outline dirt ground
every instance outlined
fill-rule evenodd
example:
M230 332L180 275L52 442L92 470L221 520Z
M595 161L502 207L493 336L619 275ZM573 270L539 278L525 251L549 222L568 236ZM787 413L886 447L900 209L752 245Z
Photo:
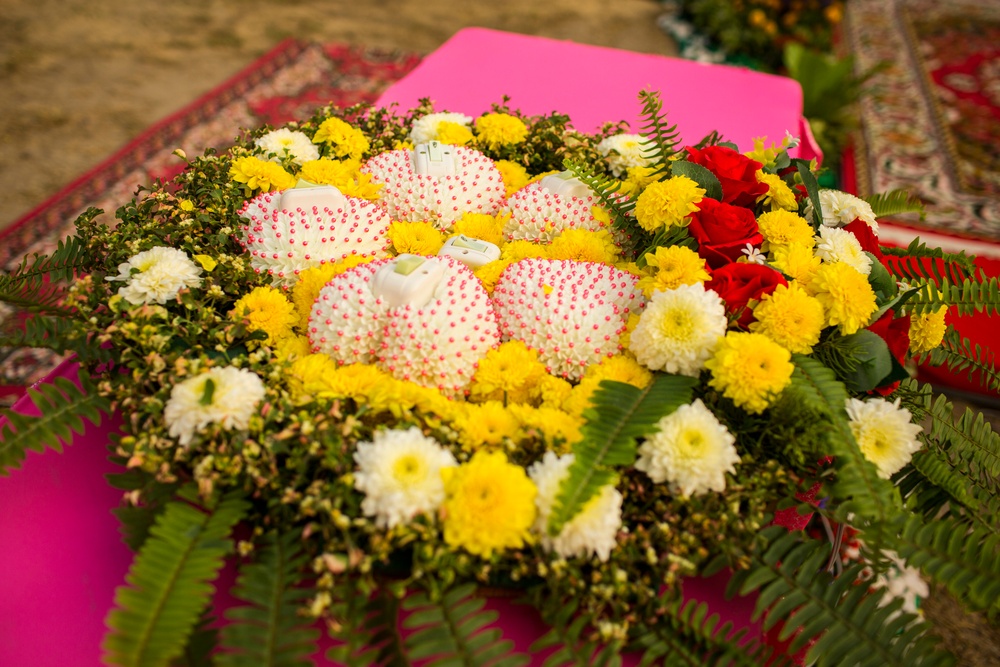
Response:
M490 2L464 2L460 0L174 0L156 3L145 0L0 0L0 193L0 229L13 222L151 125L226 80L287 37L324 42L339 42L426 53L435 49L461 27L477 26L664 55L675 54L674 43L657 28L655 20L662 10L656 0L505 0Z

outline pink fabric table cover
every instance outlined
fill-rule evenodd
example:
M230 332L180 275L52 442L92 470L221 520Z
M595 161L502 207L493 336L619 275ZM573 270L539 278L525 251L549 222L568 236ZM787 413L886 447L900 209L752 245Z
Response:
M628 120L633 132L639 131L641 106L636 96L643 89L660 92L669 123L677 125L683 141L692 145L714 130L744 151L753 149L752 138L765 136L770 141L780 141L787 131L803 141L791 155L808 159L822 156L802 115L802 93L800 85L792 79L729 66L715 65L479 28L467 28L460 31L382 94L375 104L385 107L395 103L404 111L417 106L421 98L432 98L438 111L453 111L475 116L487 111L507 94L510 106L532 116L556 111L569 115L576 130L593 133L608 121Z

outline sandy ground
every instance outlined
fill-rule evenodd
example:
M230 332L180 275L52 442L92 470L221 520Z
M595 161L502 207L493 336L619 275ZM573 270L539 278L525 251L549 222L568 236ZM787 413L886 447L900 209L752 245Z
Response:
M164 3L147 0L0 0L0 193L0 228L10 224L154 123L230 77L288 37L373 46L425 53L432 51L462 27L478 26L672 56L676 47L654 24L662 9L655 0L513 0L474 2L454 0L173 0Z

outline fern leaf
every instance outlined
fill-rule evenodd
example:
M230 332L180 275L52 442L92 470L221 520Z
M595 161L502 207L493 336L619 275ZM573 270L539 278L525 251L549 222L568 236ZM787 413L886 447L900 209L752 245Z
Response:
M106 363L112 360L113 355L111 350L95 344L88 336L82 335L78 328L79 322L74 317L63 314L51 314L56 311L49 311L47 315L37 314L27 317L19 326L13 323L0 332L0 346L13 347L33 347L50 349L60 354L74 353L82 363Z
M32 286L40 284L46 281L71 280L78 272L87 268L86 243L79 236L68 236L63 240L58 242L56 250L50 255L42 256L35 254L31 258L25 257L17 268L8 277L22 284ZM103 212L100 209L91 208L80 217L90 219Z
M619 193L623 182L603 174L598 174L593 167L585 162L566 159L563 166L591 189L597 197L601 206L612 216L614 226L619 229L630 229L634 226L631 214L635 207L635 200L623 196Z
M884 520L900 508L898 492L890 482L879 477L875 466L865 458L854 438L846 417L845 406L848 395L844 385L838 381L832 371L816 360L802 355L793 355L794 370L792 379L795 389L815 405L820 406L831 416L832 432L829 441L837 470L837 475L833 487L833 496L842 504L837 508L838 516L844 520L851 512L859 517Z
M926 626L915 616L899 612L899 601L880 607L880 595L870 594L867 586L857 584L863 564L849 566L841 576L834 578L825 571L831 547L826 541L801 541L800 534L788 532L780 527L770 527L761 532L761 546L754 556L749 570L736 572L728 589L744 595L758 591L755 618L764 617L763 625L767 630L780 621L785 623L779 638L791 638L789 653L795 653L813 641L804 663L825 666L854 665L861 667L951 665L953 656L936 650L936 639L926 634Z
M929 352L927 356L920 358L929 360L930 364L937 366L944 365L952 372L956 374L967 371L969 381L977 376L981 385L986 386L993 391L1000 391L1000 376L995 365L993 352L977 344L972 343L950 325L940 346Z
M188 638L210 600L214 589L211 583L224 565L224 556L231 550L231 541L226 538L235 524L243 517L248 505L236 495L227 495L215 506L203 511L183 499L171 502L157 520L147 540L133 562L126 578L127 584L116 590L115 605L105 621L110 629L103 642L104 658L109 664L140 667L155 667L167 665L183 651Z
M351 667L367 667L371 665L409 665L399 627L400 599L382 587L373 594L355 578L348 577L336 587L336 598L331 606L330 634L340 644L327 651L327 658L336 663Z
M227 610L225 617L231 622L222 629L221 637L224 653L218 656L218 666L225 667L312 667L311 655L317 650L318 632L298 614L299 608L310 594L308 589L300 587L303 577L303 566L308 560L301 550L297 533L290 532L280 536L273 533L268 536L256 562L243 568L233 592L235 597L251 604Z
M900 479L897 483L904 498L908 501L913 500L913 510L927 517L935 516L947 506L950 512L956 504L966 508L974 515L979 513L981 509L980 504L970 487L970 482L954 469L943 452L936 448L932 443L914 454L910 463L911 469L907 475L914 477L906 486L905 493Z
M878 193L863 198L872 208L876 218L914 212L919 214L921 220L925 219L926 213L922 202L905 190L898 189L885 193Z
M910 282L932 281L939 284L945 280L956 284L976 275L977 270L973 257L968 255L963 251L959 253L947 253L936 247L929 247L917 237L913 239L907 248L882 247L881 251L888 260L885 264L888 271L897 279Z
M670 125L666 119L666 113L662 113L662 101L658 92L640 91L639 100L642 104L640 134L646 138L648 145L644 153L644 158L648 159L654 168L654 174L658 177L670 172L670 157L677 153L676 147L680 144L680 136L675 125Z
M475 597L476 586L470 583L458 586L443 593L440 600L433 600L425 593L419 593L405 599L402 606L411 613L403 622L404 628L414 630L405 640L408 657L413 660L430 660L427 666L459 665L466 666L500 664L513 667L530 664L528 656L513 652L513 642L502 639L502 630L489 626L499 617L496 612L484 611L485 599Z
M543 662L543 667L590 667L596 664L620 664L620 642L605 646L585 638L585 631L591 629L586 615L579 613L579 600L575 598L553 598L548 590L534 590L532 596L533 605L538 609L549 628L548 632L533 643L529 650L533 655L548 650L553 649Z
M88 422L100 426L103 413L109 413L111 402L99 395L88 374L81 368L79 372L77 384L65 378L57 378L51 383L44 383L35 388L29 388L27 394L40 416L25 415L8 409L0 412L6 419L0 426L0 475L6 475L9 470L19 467L24 459L27 451L43 452L46 447L60 452L64 444L72 444L74 434L82 434Z
M914 295L907 299L907 310L913 314L921 314L937 312L942 306L955 308L959 315L970 315L984 312L988 315L994 315L1000 312L1000 285L996 276L986 279L968 278L958 283L944 282L936 286L931 283L924 283Z
M591 398L592 407L585 412L586 423L581 429L582 438L573 446L574 460L560 486L548 527L550 535L558 535L564 525L605 485L612 482L615 476L612 466L628 466L633 464L637 456L637 440L653 432L660 419L691 400L692 392L697 380L690 377L656 373L653 381L643 390L628 384L604 380Z

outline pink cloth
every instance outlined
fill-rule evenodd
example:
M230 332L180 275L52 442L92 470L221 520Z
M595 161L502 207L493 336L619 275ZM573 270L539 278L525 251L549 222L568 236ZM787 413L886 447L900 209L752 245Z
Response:
M437 110L480 115L508 94L511 107L533 116L557 111L569 115L576 130L593 133L608 121L628 120L634 133L639 131L641 106L636 96L644 89L660 92L669 123L676 124L684 142L694 144L715 129L743 151L753 149L752 138L764 136L778 143L788 132L804 140L792 157L822 158L802 113L802 87L792 79L729 66L714 65L479 28L465 28L424 59L410 74L393 84L375 103L381 107L396 103L404 111L416 106L421 98L432 98Z

